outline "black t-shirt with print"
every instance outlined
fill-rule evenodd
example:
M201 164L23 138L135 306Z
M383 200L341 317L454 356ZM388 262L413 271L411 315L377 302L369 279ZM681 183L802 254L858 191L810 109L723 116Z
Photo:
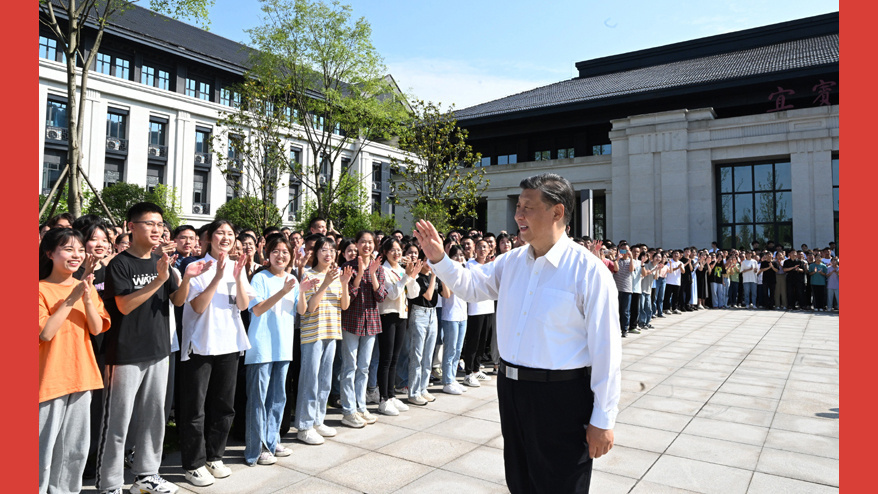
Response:
M416 305L429 308L436 307L439 295L442 289L442 282L437 278L436 280L432 299L427 300L424 295L429 285L429 275L419 273L416 280L420 290L420 294L415 298L409 301L411 305Z
M106 267L102 266L100 269L96 269L93 273L94 277L93 281L93 285L99 297L103 298L104 288L105 290ZM103 344L106 333L103 332L96 335L89 334L93 347L96 356L103 354ZM82 265L73 275L74 279L81 280L85 269Z
M123 315L116 306L115 296L127 295L143 288L158 276L157 265L160 255L154 255L145 259L134 257L125 250L112 259L107 267L104 300L105 306L111 317L111 328L106 334L104 346L107 364L128 364L164 358L170 354L169 295L179 289L173 275L147 300L127 315Z

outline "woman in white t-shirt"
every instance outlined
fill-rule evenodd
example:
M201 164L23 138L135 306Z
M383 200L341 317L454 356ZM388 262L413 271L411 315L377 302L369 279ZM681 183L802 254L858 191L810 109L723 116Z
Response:
M250 299L256 295L246 278L246 265L249 256L243 255L234 263L227 258L236 241L232 224L225 220L216 220L207 228L208 243L204 260L214 262L210 268L191 280L187 301L184 307L180 373L181 394L177 420L180 437L181 457L186 480L197 486L211 485L215 478L228 477L232 471L222 463L229 431L234 415L234 399L239 353L249 349L250 345L241 316L241 311L248 309Z
M442 328L444 342L443 346L442 369L443 392L448 394L457 395L461 394L467 390L457 382L455 378L466 332L468 316L467 311L467 302L452 293L449 298L442 297L443 307L440 324ZM461 246L455 244L450 247L448 254L450 259L463 264L467 263Z
M491 379L484 372L480 371L479 357L486 344L491 316L494 312L494 300L485 300L480 302L468 303L467 314L468 314L467 327L462 353L466 376L462 384L473 387L479 387L482 380L487 381ZM484 264L488 261L489 245L486 240L479 240L475 248L475 257L468 262L466 266Z

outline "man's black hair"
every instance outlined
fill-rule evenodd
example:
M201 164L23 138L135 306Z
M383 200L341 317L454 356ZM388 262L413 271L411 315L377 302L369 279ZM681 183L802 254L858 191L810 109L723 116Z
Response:
M159 206L150 202L141 202L131 206L128 211L126 220L129 222L134 221L149 213L156 213L163 216L165 211Z
M198 235L197 231L194 226L188 224L184 224L179 226L173 230L172 234L172 238L175 239L183 232L189 230L193 231L196 235Z
M263 237L267 238L270 234L275 232L280 233L280 229L278 227L274 226L269 226L262 230L262 237Z

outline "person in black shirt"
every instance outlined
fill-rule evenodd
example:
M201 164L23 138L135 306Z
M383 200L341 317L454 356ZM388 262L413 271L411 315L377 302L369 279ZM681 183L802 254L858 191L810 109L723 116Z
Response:
M435 308L438 302L440 293L447 298L452 293L436 277L430 266L425 263L416 279L420 290L418 297L409 300L410 310L408 323L409 345L409 359L408 363L409 379L409 391L408 402L417 405L423 405L436 400L427 390L431 368L433 352L438 332L438 317ZM420 261L425 259L423 250L419 254Z
M766 251L763 254L759 272L762 274L762 283L760 286L761 293L759 297L762 301L762 306L768 309L773 309L776 283L776 274L779 268L778 264L773 260L770 252Z
M796 310L796 306L797 302L802 302L804 292L803 279L806 268L803 262L799 260L795 250L788 250L788 258L783 263L784 272L786 275L787 299L787 306L788 310Z

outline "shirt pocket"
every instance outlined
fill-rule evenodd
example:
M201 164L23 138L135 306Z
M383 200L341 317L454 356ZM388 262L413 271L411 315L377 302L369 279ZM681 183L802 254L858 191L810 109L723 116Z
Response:
M532 314L537 322L549 327L560 328L566 328L573 325L579 314L579 310L576 305L575 293L563 290L548 288L540 288L534 301L532 308Z

